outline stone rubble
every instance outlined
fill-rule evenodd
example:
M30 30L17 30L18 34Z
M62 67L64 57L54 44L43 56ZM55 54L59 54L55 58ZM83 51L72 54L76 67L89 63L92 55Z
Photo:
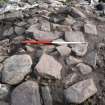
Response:
M104 16L103 10L99 11L96 7L99 1L95 0L37 0L9 0L9 2L1 7L0 8L0 105L62 105L75 103L72 105L77 105L81 103L84 105L89 105L86 103L91 96L94 98L98 99L96 93L101 93L98 90L97 81L94 75L99 73L102 69L97 70L98 65L97 64L97 45L98 41L94 38L102 37L101 33L98 27L99 23L104 24ZM34 44L26 44L20 43L25 40L46 41L58 42L62 43L44 45L42 44L32 45ZM65 42L73 42L76 44L67 44ZM93 46L92 51L90 48L92 44ZM91 43L89 39L93 39ZM95 47L93 44L95 42ZM95 105L94 103L90 105ZM103 103L99 105L104 105ZM64 42L65 44L62 44Z

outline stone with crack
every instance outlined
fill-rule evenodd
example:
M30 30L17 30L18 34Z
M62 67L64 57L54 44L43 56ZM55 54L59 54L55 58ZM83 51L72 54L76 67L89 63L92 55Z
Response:
M41 105L40 98L39 87L37 82L33 81L29 80L31 81L27 81L21 84L14 89L11 96L11 105Z
M93 80L94 79L86 79L88 80L84 80L77 83L64 90L65 99L66 99L68 103L74 103L79 104L83 102L89 98L90 97L94 95L95 93L96 95L97 89Z
M22 54L24 55L14 55L8 58L3 62L4 66L3 70L2 71L2 81L4 82L12 85L20 83L28 73L30 73L31 70L32 60L30 56L26 54Z
M61 79L61 75L62 65L56 60L51 56L46 54L43 54L36 66L37 67L35 67L39 74L42 75L48 75L54 77L56 79Z

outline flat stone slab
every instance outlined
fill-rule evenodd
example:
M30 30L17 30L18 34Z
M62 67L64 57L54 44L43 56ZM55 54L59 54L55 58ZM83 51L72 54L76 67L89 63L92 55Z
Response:
M62 65L56 60L51 56L46 54L43 54L35 68L36 68L39 74L44 75L48 75L56 78L57 79L61 79L61 73Z
M90 97L94 95L97 91L97 89L94 83L93 79L86 79L88 80L84 80L79 82L64 90L65 97L68 103L75 103L79 104L83 102L89 98Z
M34 81L27 81L23 83L15 88L12 93L11 101L11 105L41 105L40 99L39 88L38 83Z
M3 62L4 63L4 67L2 71L2 81L6 83L11 84L11 85L16 84L22 81L27 74L31 71L32 60L30 56L26 54L22 54L24 55L14 55L10 57Z

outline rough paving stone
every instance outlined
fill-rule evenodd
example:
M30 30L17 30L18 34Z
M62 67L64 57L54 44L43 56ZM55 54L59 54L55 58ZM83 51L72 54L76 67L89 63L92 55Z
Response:
M51 56L46 54L43 54L38 63L36 66L37 71L41 74L43 75L44 74L52 76L56 78L57 79L61 79L61 73L62 65Z
M89 65L93 66L95 69L96 65L97 55L97 53L94 49L93 51L91 51L88 53L87 54L85 58L84 57L84 62Z
M70 55L66 60L66 63L69 65L75 65L82 62L83 61Z
M2 101L0 101L0 105L9 105L9 103Z
M1 72L3 68L3 64L1 62L0 64L0 72Z
M18 35L22 35L25 31L25 29L21 27L16 26L14 29L16 34Z
M44 86L42 87L41 88L42 96L44 103L44 105L53 105L53 102L50 89L48 86Z
M88 74L92 72L92 68L89 66L83 63L79 63L76 67L78 68L83 75Z
M32 61L30 56L26 54L22 54L24 55L14 55L10 57L3 62L4 63L4 67L2 71L2 81L9 84L13 85L18 83L22 81L24 78L31 70Z
M58 52L59 52L61 56L67 56L71 53L71 49L69 47L65 46L60 46L56 47L56 48Z
M70 32L65 32L65 39L66 41L75 42L85 42L85 40L82 32L76 31L77 32L73 31L72 31ZM84 44L78 43L76 44L70 44L71 48L72 46L72 51L76 53L76 55L80 56L84 56L85 55L87 51L88 43L82 43Z
M2 99L2 100L8 97L10 90L8 85L2 84L0 82L0 99ZM1 104L0 103L0 105L1 105Z
M81 17L82 18L86 18L86 15L78 9L74 7L71 7L71 14L70 12L71 16L73 16L75 18Z
M98 34L97 30L96 25L88 23L84 25L84 31L86 34L93 35L97 35Z
M11 101L11 105L41 105L40 99L39 88L38 83L34 81L27 81L23 83L15 88L12 93Z
M94 95L97 91L97 89L94 83L93 79L86 79L88 80L84 80L79 82L64 90L65 97L69 104L70 103L75 103L79 104L83 102L90 97Z
M77 81L78 77L79 76L75 73L70 73L72 74L67 75L63 80L64 87L66 88L71 85L75 82Z

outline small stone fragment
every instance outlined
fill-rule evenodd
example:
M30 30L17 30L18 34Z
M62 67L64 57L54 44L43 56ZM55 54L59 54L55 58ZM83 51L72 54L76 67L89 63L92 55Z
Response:
M78 68L83 75L88 74L92 72L92 68L89 66L83 63L79 63L76 67Z
M79 82L64 90L65 97L68 103L74 103L79 104L83 102L90 97L94 95L97 91L97 89L94 83L93 79L86 79L88 80L84 80Z
M25 31L25 29L21 27L16 26L14 29L15 29L15 33L18 35L22 35Z
M66 60L66 63L69 65L75 65L82 62L83 61L70 55Z
M22 54L24 55L14 55L10 57L3 62L4 66L3 70L2 71L2 81L9 84L13 85L18 83L22 81L27 74L31 71L32 60L30 56L26 54Z
M84 31L86 34L93 35L97 35L98 34L97 30L96 25L88 23L84 25Z
M41 88L42 96L44 103L44 105L53 105L52 100L53 102L52 98L49 87L48 86L44 86L42 87Z
M69 47L65 46L60 46L56 47L56 48L58 52L59 52L61 56L67 56L71 53L71 49Z
M45 74L46 75L52 76L56 78L57 79L61 79L61 73L62 65L51 56L46 54L43 54L35 68L36 68L39 73L43 75Z
M2 99L2 100L8 97L10 91L9 90L9 86L4 84L1 84L0 82L0 99ZM0 105L1 105L1 104L0 103Z
M40 99L39 88L38 83L34 81L27 81L23 83L15 88L12 93L11 101L11 105L41 105Z

